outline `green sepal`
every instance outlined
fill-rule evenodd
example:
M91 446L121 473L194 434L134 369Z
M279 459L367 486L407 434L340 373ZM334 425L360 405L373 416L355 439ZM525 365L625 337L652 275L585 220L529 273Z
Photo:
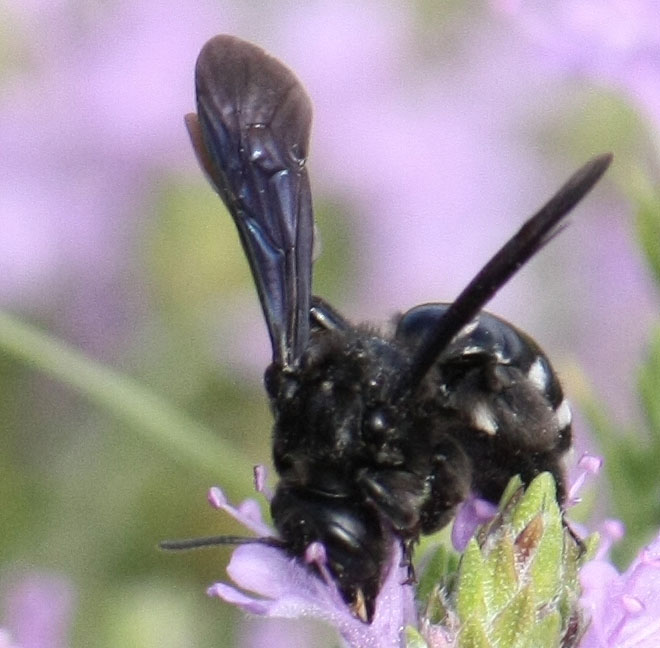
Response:
M456 609L460 618L466 620L474 617L483 618L488 610L486 605L488 572L479 546L474 538L468 543L459 568L459 575L457 585Z
M510 479L500 499L499 507L502 511L507 504L511 501L515 494L521 491L524 487L523 483L519 475L516 475Z
M493 648L487 636L486 631L481 621L472 617L463 623L462 627L458 636L458 648Z
M437 583L434 588L428 596L424 598L417 597L425 604L423 612L424 617L429 624L438 624L446 625L449 615L446 599L444 593L446 590Z
M487 567L493 583L493 591L492 604L495 609L500 609L508 603L513 597L518 587L518 580L516 568L516 561L513 540L509 534L504 533L498 540L486 560Z
M407 626L404 631L405 647L408 648L428 648L428 644L420 633L417 629L411 626Z
M584 548L579 557L578 562L580 567L586 562L594 559L597 551L600 545L601 539L600 535L597 531L588 536L583 541Z
M561 644L561 639L562 619L559 611L553 611L537 621L526 635L523 643L516 644L514 648L558 648Z
M446 582L450 580L452 576L457 573L459 561L459 555L444 544L441 544L436 547L431 548L422 560L423 566L423 570L419 579L417 587L417 598L421 601L428 601L439 582Z
M490 634L492 646L514 646L517 639L528 636L531 632L535 623L536 597L531 586L528 585L518 592L508 605L502 609L492 624L492 628Z
M539 601L552 598L557 595L562 586L565 570L562 563L562 559L564 552L564 536L565 530L562 523L559 509L557 506L555 511L547 512L543 517L544 529L531 564L531 577Z
M488 523L482 526L468 544L456 574L435 585L428 608L436 623L440 619L446 628L458 633L458 647L552 648L574 646L581 624L578 570L597 545L596 537L587 538L586 545L578 544L563 520L563 513L556 499L556 487L552 474L544 473L537 476L524 491L518 479L512 479L502 497L498 514ZM428 615L427 622L434 623Z
M535 515L541 511L545 511L549 508L554 512L559 510L556 500L556 489L554 480L551 474L546 472L538 475L528 486L520 500L515 507L511 520L515 530L519 533L530 522Z

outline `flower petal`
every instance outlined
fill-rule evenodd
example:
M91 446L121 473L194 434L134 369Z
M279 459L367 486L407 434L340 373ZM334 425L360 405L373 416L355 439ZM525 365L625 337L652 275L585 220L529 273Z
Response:
M348 607L342 599L334 583L326 583L301 562L277 548L257 544L240 546L234 551L227 570L233 581L242 588L254 592L256 596L249 596L226 584L218 583L209 589L209 594L236 605L248 612L264 616L289 618L302 617L314 617L333 625L350 645L378 648L398 648L402 641L402 631L405 625L414 621L415 615L411 586L403 584L407 573L400 565L402 556L400 548L396 545L389 568L376 604L375 618L371 624L366 624L352 615Z
M469 541L473 536L477 527L493 518L497 511L497 506L472 494L459 506L452 526L451 537L452 543L455 549L460 552L464 551Z
M227 513L239 522L258 535L266 537L275 536L275 531L263 521L259 504L255 500L248 498L235 507L229 504L223 490L216 486L209 489L207 499L212 506Z
M580 581L583 589L581 603L591 616L590 624L580 644L581 648L596 648L602 646L622 646L640 648L654 648L660 644L660 535L644 549L623 574L619 574L611 564L601 559L588 562L580 572Z

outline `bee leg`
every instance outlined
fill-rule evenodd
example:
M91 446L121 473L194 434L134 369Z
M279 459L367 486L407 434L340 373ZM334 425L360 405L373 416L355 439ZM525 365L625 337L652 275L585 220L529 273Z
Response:
M350 323L333 307L323 299L317 296L312 296L311 300L310 315L310 324L312 329L331 330L346 330L352 327Z
M470 491L472 476L472 468L471 463L466 454L457 441L446 434L434 444L431 457L429 487L425 501L422 506L420 514L421 532L427 534L440 530L450 522L458 505L467 498Z
M587 549L586 545L584 541L566 518L564 512L562 512L562 525L576 545L578 550L578 558L583 557Z
M418 540L418 538L401 538L402 558L400 566L407 568L407 576L405 580L402 584L407 585L415 584L417 580L415 569L412 560L412 558L414 547Z
M364 469L357 475L357 482L366 500L372 504L385 519L398 535L404 538L414 538L418 536L420 525L420 508L428 496L425 480L421 477L413 473L398 469L386 470L381 468L377 470L373 469Z

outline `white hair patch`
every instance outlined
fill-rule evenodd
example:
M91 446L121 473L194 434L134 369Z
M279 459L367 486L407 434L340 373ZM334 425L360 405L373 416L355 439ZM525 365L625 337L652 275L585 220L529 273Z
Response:
M541 357L537 357L533 364L531 366L527 374L528 379L539 391L543 391L547 388L549 376L548 367Z
M489 435L496 435L498 427L497 422L490 408L483 402L479 402L474 405L471 414L472 421L475 427Z
M567 399L564 399L555 411L555 416L558 428L559 430L563 429L567 427L571 424L572 420L572 414L571 410L570 405Z

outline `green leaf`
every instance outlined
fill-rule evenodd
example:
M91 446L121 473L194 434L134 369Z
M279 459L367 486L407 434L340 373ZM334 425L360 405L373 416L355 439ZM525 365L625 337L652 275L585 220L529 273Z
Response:
M638 386L653 441L656 448L660 447L660 400L658 396L660 392L660 327L656 327L653 332L648 351L648 355L640 370ZM660 249L660 237L656 246Z

